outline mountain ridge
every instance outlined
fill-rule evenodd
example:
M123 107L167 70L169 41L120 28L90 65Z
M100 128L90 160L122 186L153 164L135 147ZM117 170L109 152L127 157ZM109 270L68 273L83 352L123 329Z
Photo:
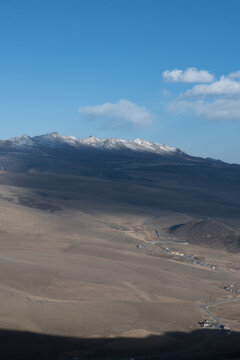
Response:
M38 136L31 137L25 133L23 136L15 137L11 138L7 140L2 140L2 144L14 147L39 147L39 146L55 148L59 146L69 146L74 148L85 147L85 148L89 147L101 150L101 149L114 151L117 150L127 150L141 152L146 152L160 154L187 154L183 150L177 147L173 147L158 143L149 141L139 138L132 140L127 140L116 138L106 138L100 139L93 136L89 136L88 138L80 138L72 136L63 136L56 132L52 132L47 134Z
M58 191L60 197L69 198L71 193L75 192L74 196L86 198L97 206L108 201L112 204L121 203L142 206L152 211L172 211L204 217L225 218L232 220L239 217L240 201L239 179L240 175L240 165L233 165L216 160L190 156L183 152L166 151L162 150L156 153L151 143L139 139L134 141L102 140L92 137L85 139L86 146L70 146L67 142L77 141L75 137L63 137L55 132L41 136L32 138L27 135L0 142L0 183L9 186L16 186L26 188L27 190L40 189L41 194L47 191ZM22 204L36 204L34 192L30 201L25 195L20 199ZM40 207L53 205L43 197L40 202ZM123 145L130 143L134 147L128 148ZM91 145L100 143L101 147ZM102 188L103 184L107 184L107 188ZM147 149L150 145L150 151L142 151ZM69 206L65 202L63 206ZM141 150L133 151L137 148Z

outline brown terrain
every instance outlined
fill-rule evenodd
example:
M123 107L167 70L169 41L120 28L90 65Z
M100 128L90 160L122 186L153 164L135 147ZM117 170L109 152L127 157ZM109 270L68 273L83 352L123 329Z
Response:
M227 251L238 252L240 249L240 235L237 231L226 225L222 223L213 220L207 219L208 220L196 220L189 222L185 224L178 224L170 227L169 232L178 238L188 241L193 244L206 246L211 247L215 249L220 248L224 249Z
M0 309L1 359L110 359L203 359L240 359L239 344L240 332L238 292L233 293L223 288L233 284L235 290L240 289L240 272L238 242L239 189L234 176L234 185L227 192L222 190L225 185L210 176L206 186L206 176L201 172L202 182L191 172L188 185L184 180L186 175L178 172L177 178L166 167L160 175L155 170L148 174L149 165L147 161L144 169L136 162L124 163L125 176L127 172L131 178L106 176L71 174L33 170L16 171L1 170L0 175ZM211 329L201 329L198 322L204 319L213 319L201 306L223 300L235 300L210 306L210 310L233 330L231 336L226 336L223 331ZM204 214L212 218L203 219ZM152 179L150 185L146 178ZM218 187L214 187L214 180Z

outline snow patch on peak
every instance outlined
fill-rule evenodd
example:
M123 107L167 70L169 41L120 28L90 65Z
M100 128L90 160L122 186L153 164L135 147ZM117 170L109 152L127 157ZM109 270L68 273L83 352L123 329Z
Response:
M17 137L10 138L8 141L12 143L12 145L21 146L34 146L34 143L32 139L29 135L25 134L24 135Z
M141 144L150 144L150 142L146 140L144 140L140 138L135 138L137 139L133 140L135 143L143 145Z

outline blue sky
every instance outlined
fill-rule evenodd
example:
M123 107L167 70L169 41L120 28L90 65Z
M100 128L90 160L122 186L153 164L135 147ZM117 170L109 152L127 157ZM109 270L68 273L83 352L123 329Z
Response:
M0 138L4 139L26 133L32 136L57 131L64 135L108 137L117 137L132 139L136 137L180 147L192 155L207 156L240 163L240 49L239 45L240 27L239 20L240 4L238 0L214 0L208 1L176 0L0 0L0 105L1 129Z

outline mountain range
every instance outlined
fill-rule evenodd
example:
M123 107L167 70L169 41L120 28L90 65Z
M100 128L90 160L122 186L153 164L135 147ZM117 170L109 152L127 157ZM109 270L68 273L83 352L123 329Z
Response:
M226 219L233 221L240 213L240 190L239 186L240 172L240 166L208 158L194 157L187 154L179 148L153 143L140 139L133 140L111 139L104 139L100 140L92 136L82 139L70 136L62 136L55 132L45 135L32 137L25 135L7 140L0 141L0 167L2 171L0 181L6 184L17 184L25 187L36 188L41 180L42 191L47 188L57 189L61 185L61 194L71 191L71 196L79 196L79 185L88 180L96 187L85 189L85 197L91 202L125 202L150 208L167 210ZM107 181L107 190L101 191L102 180Z
M78 173L82 163L88 166L88 161L92 171L101 165L102 169L111 161L117 160L119 165L131 159L137 158L141 163L147 161L151 163L154 161L173 164L175 162L190 165L197 165L201 164L206 166L225 167L229 167L230 165L219 160L208 158L193 157L178 147L173 147L162 144L151 142L138 138L134 140L113 139L111 138L99 139L93 136L86 138L79 138L71 136L63 136L56 132L43 135L31 137L27 135L16 137L6 140L0 140L0 165L2 170L16 170L36 168L53 172L58 171ZM66 162L67 169L57 167L58 162ZM113 174L115 166L111 163ZM231 167L237 167L232 164ZM51 167L48 166L50 161Z
M238 351L238 342L232 333L230 344L218 332L217 355L212 356L213 342L209 340L209 347L199 353L198 343L202 348L203 336L212 338L210 329L205 336L197 323L208 316L200 304L210 304L229 297L226 288L239 290L240 210L240 166L208 158L194 157L180 149L139 139L133 140L64 137L55 132L46 135L31 137L27 135L0 141L0 308L0 318L4 342L1 359L99 359L134 359L155 358L154 354L162 354L168 360L175 351L178 359L220 359L219 353ZM238 325L237 308L227 311L227 306L221 302L226 311L210 310L229 324L230 319L235 330ZM196 349L194 358L192 352L182 354L182 349Z
M69 146L77 149L86 148L98 149L116 151L122 151L126 150L144 152L159 154L167 153L168 154L183 154L184 151L176 147L170 147L166 145L162 145L157 143L153 143L139 138L132 140L114 139L110 138L104 139L99 139L93 136L89 136L88 138L79 138L72 136L63 136L56 132L51 133L39 136L31 137L28 135L24 135L19 137L15 137L5 141L2 141L2 145L17 147L30 147L28 146L37 147L50 147L54 148L58 147Z

